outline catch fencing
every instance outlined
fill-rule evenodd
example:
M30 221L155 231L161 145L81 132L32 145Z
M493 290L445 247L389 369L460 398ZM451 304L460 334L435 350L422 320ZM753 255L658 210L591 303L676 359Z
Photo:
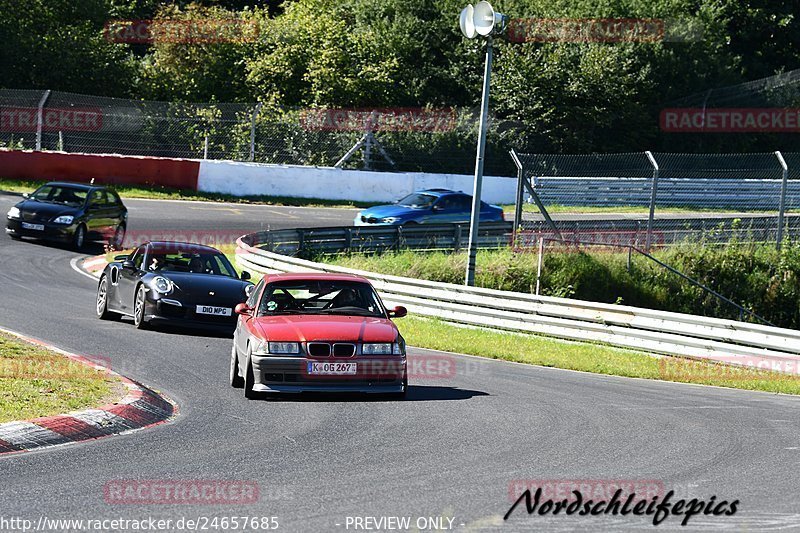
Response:
M511 152L518 169L518 192L515 228L530 237L545 233L554 238L560 234L567 239L597 241L610 239L648 249L653 245L668 244L694 239L707 243L728 242L732 240L782 243L785 238L796 239L800 232L800 153L706 154L640 153L580 155L520 154ZM541 203L528 209L523 205L526 194L531 204Z
M256 103L191 103L146 101L95 96L54 91L0 89L0 147L75 152L260 162L264 163L438 173L471 173L478 125L477 111L469 108L367 108L351 109L289 108ZM511 175L514 167L503 157L487 164L487 174ZM491 143L508 124L493 121L489 134Z

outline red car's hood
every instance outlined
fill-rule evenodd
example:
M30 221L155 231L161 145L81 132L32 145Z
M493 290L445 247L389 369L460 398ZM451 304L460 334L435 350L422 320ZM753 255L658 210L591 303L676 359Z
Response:
M255 319L265 339L272 341L296 341L301 342L314 341L391 342L396 341L398 334L396 326L388 319L369 317L327 315L323 316L295 315L280 315L282 316L259 317Z

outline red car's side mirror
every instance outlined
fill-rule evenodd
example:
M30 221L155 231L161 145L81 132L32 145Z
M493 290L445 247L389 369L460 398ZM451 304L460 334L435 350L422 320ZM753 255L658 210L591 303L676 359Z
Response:
M251 316L252 316L252 308L250 307L245 303L238 303L235 308L235 312L240 315Z
M394 309L388 310L388 316L391 318L401 318L407 316L407 309L402 306L396 306Z

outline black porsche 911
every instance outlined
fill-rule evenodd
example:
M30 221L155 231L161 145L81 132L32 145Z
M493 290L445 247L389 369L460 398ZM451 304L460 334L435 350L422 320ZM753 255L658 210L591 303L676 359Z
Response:
M13 206L7 213L6 233L15 239L29 237L66 243L80 250L87 241L100 240L105 241L113 248L121 248L124 239L127 220L127 210L115 191L99 185L56 182L50 182L36 189L33 193L24 195L25 199Z
M137 328L144 328L151 323L167 323L187 327L212 328L232 332L236 326L237 316L234 309L237 304L245 301L253 289L249 273L243 271L240 278L225 255L215 248L191 243L169 242L149 242L141 245L128 255L117 256L102 272L98 285L96 305L97 316L102 319L112 319L124 315L132 317Z

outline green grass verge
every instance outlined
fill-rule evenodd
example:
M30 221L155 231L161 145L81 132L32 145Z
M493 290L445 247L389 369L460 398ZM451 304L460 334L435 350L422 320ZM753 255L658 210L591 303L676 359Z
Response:
M191 200L215 202L230 202L234 203L285 206L358 208L371 206L373 203L318 199L312 199L276 196L235 196L227 194L209 193L185 189L178 189L163 187L155 187L116 185L112 187L124 198L187 200ZM31 192L45 182L38 181L0 179L0 191L4 191L18 193Z
M99 406L114 401L122 396L121 380L105 372L96 370L39 346L34 345L0 332L0 423L59 414L79 409Z
M438 320L409 316L395 321L408 344L412 346L473 355L535 365L611 375L698 384L777 393L800 394L800 376L671 357L658 358L644 353L596 344L570 342L527 334L505 333L491 330L460 327Z

